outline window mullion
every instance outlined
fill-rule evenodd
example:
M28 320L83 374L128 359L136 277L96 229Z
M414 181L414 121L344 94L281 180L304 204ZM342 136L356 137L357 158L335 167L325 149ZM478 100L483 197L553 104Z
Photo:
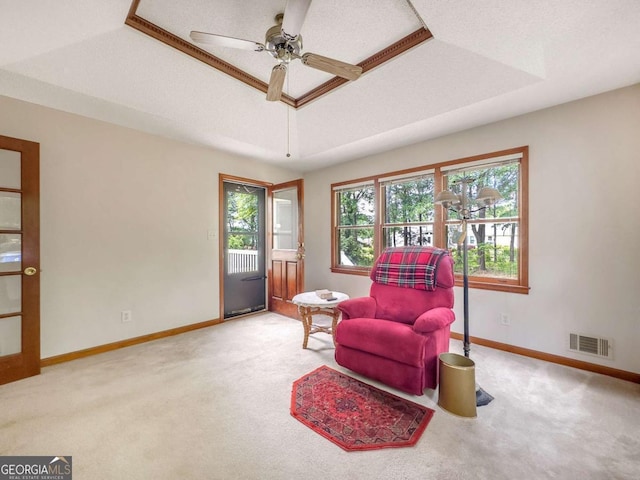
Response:
M445 227L445 219L446 221L445 209L441 206L436 206L434 213L434 225L433 229L434 239L434 246L438 248L446 248ZM434 174L434 199L441 191L445 190L443 185L444 177L440 168L436 168Z
M381 194L381 188L379 180L375 178L374 183L374 237L373 241L374 251L374 258L377 258L381 252L381 247L382 229L381 225L382 221L382 215L386 214L382 205L383 201L383 197Z

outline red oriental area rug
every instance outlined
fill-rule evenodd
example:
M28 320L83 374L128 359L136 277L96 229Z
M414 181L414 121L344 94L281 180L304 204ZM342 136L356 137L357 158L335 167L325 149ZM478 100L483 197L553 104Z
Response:
M348 451L411 446L415 445L421 436L435 412L431 409L392 394L362 382L326 366L322 366L294 382L291 401L291 415L313 430Z

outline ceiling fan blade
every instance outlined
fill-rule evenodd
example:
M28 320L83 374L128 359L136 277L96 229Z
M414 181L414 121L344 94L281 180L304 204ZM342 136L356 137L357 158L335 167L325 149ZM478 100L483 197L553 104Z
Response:
M357 80L362 73L362 67L339 61L334 59L311 53L305 53L301 58L302 63L310 67L350 80Z
M265 46L260 43L248 40L241 39L215 34L196 31L190 31L190 38L195 42L204 44L248 50L261 52L261 51L265 50Z
M305 19L311 0L288 0L285 7L282 25L282 33L285 39L293 42L298 36Z
M273 67L267 92L267 97L265 98L269 101L279 101L281 97L284 84L285 77L287 72L287 67L285 63L281 63Z

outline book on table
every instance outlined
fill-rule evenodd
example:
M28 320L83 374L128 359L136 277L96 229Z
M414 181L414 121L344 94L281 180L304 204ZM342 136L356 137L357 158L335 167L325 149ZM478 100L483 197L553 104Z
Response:
M315 292L318 297L322 299L328 299L333 297L333 292L329 290L325 289L319 289L321 290L316 290Z

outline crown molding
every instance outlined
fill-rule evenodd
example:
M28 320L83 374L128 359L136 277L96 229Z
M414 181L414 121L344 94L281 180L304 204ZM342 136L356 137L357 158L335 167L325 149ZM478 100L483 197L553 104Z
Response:
M186 54L197 60L202 62L266 94L268 88L268 84L234 65L223 60L147 20L136 13L141 0L133 0L124 24ZM389 61L399 55L425 42L434 37L429 30L422 27L357 64L363 68L363 74ZM297 109L327 94L349 81L339 77L335 77L296 98L283 93L280 101Z

